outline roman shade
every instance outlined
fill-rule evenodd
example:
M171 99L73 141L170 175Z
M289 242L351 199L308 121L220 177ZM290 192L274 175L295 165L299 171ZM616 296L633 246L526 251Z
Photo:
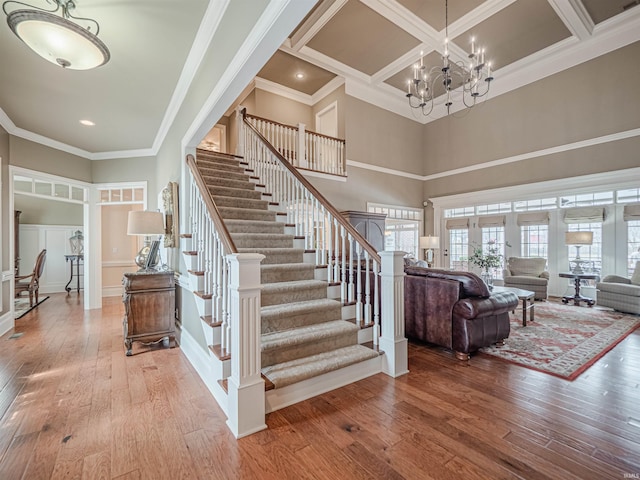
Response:
M451 218L446 220L446 228L447 230L458 229L468 229L469 227L469 219L467 218Z
M564 223L569 224L591 223L604 222L604 207L578 207L574 208L566 209L564 217Z
M624 221L634 221L632 220L640 221L640 204L632 204L630 205L625 205L624 208L623 217Z
M494 215L492 216L482 216L478 218L478 227L482 228L491 227L504 227L506 220L506 215Z
M548 211L539 211L535 212L523 213L517 215L517 226L542 225L548 225L550 222L550 215Z

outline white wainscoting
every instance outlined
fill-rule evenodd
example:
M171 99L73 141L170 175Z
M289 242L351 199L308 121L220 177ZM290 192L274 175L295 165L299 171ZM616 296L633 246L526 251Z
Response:
M122 279L125 272L136 272L138 268L133 259L129 261L102 261L102 280L103 278L102 297L108 297L120 296L123 294Z
M70 277L70 263L66 262L65 255L72 254L69 239L78 230L84 231L82 226L65 226L20 224L20 275L26 275L33 271L36 257L42 249L47 249L47 254L44 271L40 281L40 293L51 293L64 292Z

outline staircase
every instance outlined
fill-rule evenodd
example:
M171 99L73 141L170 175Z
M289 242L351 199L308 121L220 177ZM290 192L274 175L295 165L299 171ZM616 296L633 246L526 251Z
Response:
M407 347L404 335L402 251L377 253L325 198L241 115L239 142L244 158L204 151L197 151L198 159L187 155L189 182L186 203L191 233L183 235L183 247L189 282L201 321L202 338L209 348L203 353L203 343L184 302L182 310L190 327L182 331L181 347L227 416L227 424L237 438L266 428L265 414L380 372L396 377L407 372Z
M279 220L279 205L269 201L270 195L262 192L258 182L238 159L227 155L204 151L197 151L197 168L239 253L259 253L265 257L261 264L261 355L262 373L269 386L280 388L378 356L378 351L359 344L360 325L356 325L353 305L344 305L336 298L340 291L327 283L327 267L317 269L313 261L313 252L305 252L304 239L293 234L294 227ZM220 323L203 314L204 328L220 328ZM226 360L224 350L211 345L211 350L218 355L218 360ZM191 271L192 275L199 276L201 272ZM206 337L213 339L219 336L211 334ZM305 262L305 255L312 259ZM187 251L188 258L193 256Z

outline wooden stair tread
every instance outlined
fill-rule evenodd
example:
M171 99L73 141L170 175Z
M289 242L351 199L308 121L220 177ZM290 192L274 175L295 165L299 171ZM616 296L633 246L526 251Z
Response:
M209 345L209 348L220 361L223 361L230 360L231 356L230 353L223 349L221 345Z
M188 274L189 273L193 275L199 276L203 276L205 272L203 271L188 270Z
M212 294L205 294L204 292L200 291L194 291L193 293L199 297L203 299L207 300L212 298Z
M200 319L212 328L221 326L222 325L222 321L218 321L214 319L212 315L204 315L206 316L201 316Z

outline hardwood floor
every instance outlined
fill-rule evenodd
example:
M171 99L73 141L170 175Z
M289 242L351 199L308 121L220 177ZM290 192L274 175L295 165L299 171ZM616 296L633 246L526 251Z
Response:
M410 374L394 380L381 374L268 415L269 429L238 441L228 432L223 414L179 349L157 348L125 358L121 322L123 309L119 298L108 299L103 309L85 312L74 293L56 295L16 322L16 329L0 338L0 479L88 478L159 479L311 478L316 479L368 478L447 479L616 479L640 477L640 330L632 334L572 383L480 354L465 366L444 350L410 343ZM134 346L134 354L143 348Z

